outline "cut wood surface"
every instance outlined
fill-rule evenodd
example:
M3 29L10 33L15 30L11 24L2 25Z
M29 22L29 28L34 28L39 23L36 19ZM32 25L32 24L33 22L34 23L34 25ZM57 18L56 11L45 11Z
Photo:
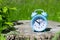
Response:
M58 31L60 31L60 23L58 22L48 21L47 30L44 32L34 32L32 29L31 25L31 21L29 20L20 20L22 21L18 21L18 23L24 23L22 24L13 26L18 29L16 30L18 31L25 34L25 33L28 34L28 33L31 34L35 34L39 33L40 34L44 34L49 32L54 33Z

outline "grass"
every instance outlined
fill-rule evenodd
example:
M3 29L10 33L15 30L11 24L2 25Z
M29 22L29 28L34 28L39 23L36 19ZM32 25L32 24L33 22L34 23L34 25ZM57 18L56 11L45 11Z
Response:
M6 36L5 38L4 35L0 33L0 40L6 40Z
M9 20L30 20L31 19L31 15L34 10L37 9L41 9L45 10L48 14L48 20L51 20L60 22L60 7L59 9L60 5L60 0L1 0L0 5L0 7L8 6L9 7L16 7L17 8L16 12L11 11L10 14Z
M59 31L57 33L56 31L54 38L53 36L52 40L60 40L60 31Z

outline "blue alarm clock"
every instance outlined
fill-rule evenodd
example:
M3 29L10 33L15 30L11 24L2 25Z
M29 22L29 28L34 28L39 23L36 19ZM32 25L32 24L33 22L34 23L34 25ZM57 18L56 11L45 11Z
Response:
M33 12L32 13L31 18L32 16L31 25L32 29L35 31L44 31L47 27L47 21L46 16L47 18L47 13L43 11L45 10L40 9L38 9ZM37 11L41 11L41 14L38 14Z

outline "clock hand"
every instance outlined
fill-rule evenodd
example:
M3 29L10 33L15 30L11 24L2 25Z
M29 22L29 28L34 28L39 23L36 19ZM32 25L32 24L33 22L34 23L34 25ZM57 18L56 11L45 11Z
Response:
M39 25L40 25L40 22L36 21Z

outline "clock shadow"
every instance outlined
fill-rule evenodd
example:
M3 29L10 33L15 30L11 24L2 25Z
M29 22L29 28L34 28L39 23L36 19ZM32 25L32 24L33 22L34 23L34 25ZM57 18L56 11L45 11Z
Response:
M51 30L53 28L47 28L43 31L41 32L47 32Z
M46 28L45 30L41 31L35 31L34 29L34 32L47 32L51 30L53 28Z
M60 25L56 25L59 27L60 27Z

